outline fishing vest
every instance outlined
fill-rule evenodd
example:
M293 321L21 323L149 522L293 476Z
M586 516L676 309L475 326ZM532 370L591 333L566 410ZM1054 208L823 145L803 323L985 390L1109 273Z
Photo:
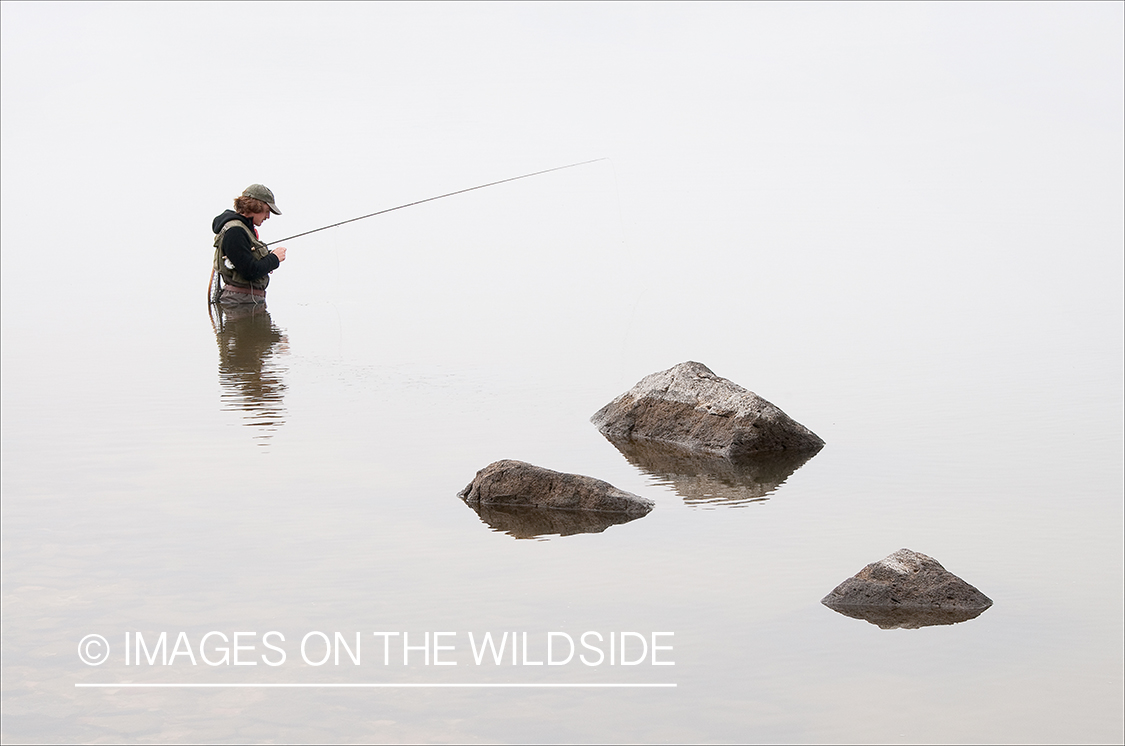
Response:
M255 260L261 260L270 254L269 250L267 245L259 240L249 228L239 219L232 219L224 224L214 240L215 251L214 260L214 268L221 275L225 284L240 287L251 287L264 290L269 282L269 275L267 274L253 280L248 280L239 273L222 251L222 242L227 231L233 228L240 228L248 234L252 245L252 255Z

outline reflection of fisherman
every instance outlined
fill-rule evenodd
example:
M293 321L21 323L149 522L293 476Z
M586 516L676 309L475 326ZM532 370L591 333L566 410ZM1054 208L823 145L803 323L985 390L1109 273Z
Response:
M259 238L257 229L273 214L281 214L271 190L260 184L252 184L234 202L235 210L227 210L214 219L212 226L215 235L214 271L221 277L223 286L220 294L217 285L213 286L212 300L227 305L247 303L264 303L270 273L285 259L286 250L283 246L271 251Z
M220 305L213 317L219 354L219 380L222 387L223 410L243 411L246 425L258 428L262 433L256 437L264 446L271 435L284 423L285 411L283 400L286 389L284 378L285 369L280 360L288 350L287 336L274 325L264 304Z

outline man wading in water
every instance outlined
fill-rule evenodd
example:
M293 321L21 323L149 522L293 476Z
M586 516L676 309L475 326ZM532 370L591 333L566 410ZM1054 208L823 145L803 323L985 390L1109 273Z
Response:
M280 246L272 251L259 239L257 229L273 214L280 215L272 191L260 184L251 184L234 202L235 210L227 210L213 220L214 243L215 249L214 270L222 279L222 291L218 292L218 285L213 283L211 301L227 305L264 303L270 274L285 260L286 249Z

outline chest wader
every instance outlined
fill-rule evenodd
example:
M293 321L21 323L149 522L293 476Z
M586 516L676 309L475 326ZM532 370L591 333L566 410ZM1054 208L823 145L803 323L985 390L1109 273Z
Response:
M259 240L241 220L233 219L224 224L214 240L215 251L211 284L209 290L209 299L211 303L217 303L223 286L228 284L234 287L258 289L264 292L269 282L268 274L249 281L237 271L222 250L222 242L228 230L240 229L246 232L252 244L251 252L254 260L261 260L270 253L267 245ZM220 276L223 282L217 281Z

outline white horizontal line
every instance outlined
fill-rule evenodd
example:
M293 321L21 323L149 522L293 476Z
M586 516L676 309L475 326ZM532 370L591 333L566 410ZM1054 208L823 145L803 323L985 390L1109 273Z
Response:
M676 688L678 684L672 683L75 683L75 688Z

